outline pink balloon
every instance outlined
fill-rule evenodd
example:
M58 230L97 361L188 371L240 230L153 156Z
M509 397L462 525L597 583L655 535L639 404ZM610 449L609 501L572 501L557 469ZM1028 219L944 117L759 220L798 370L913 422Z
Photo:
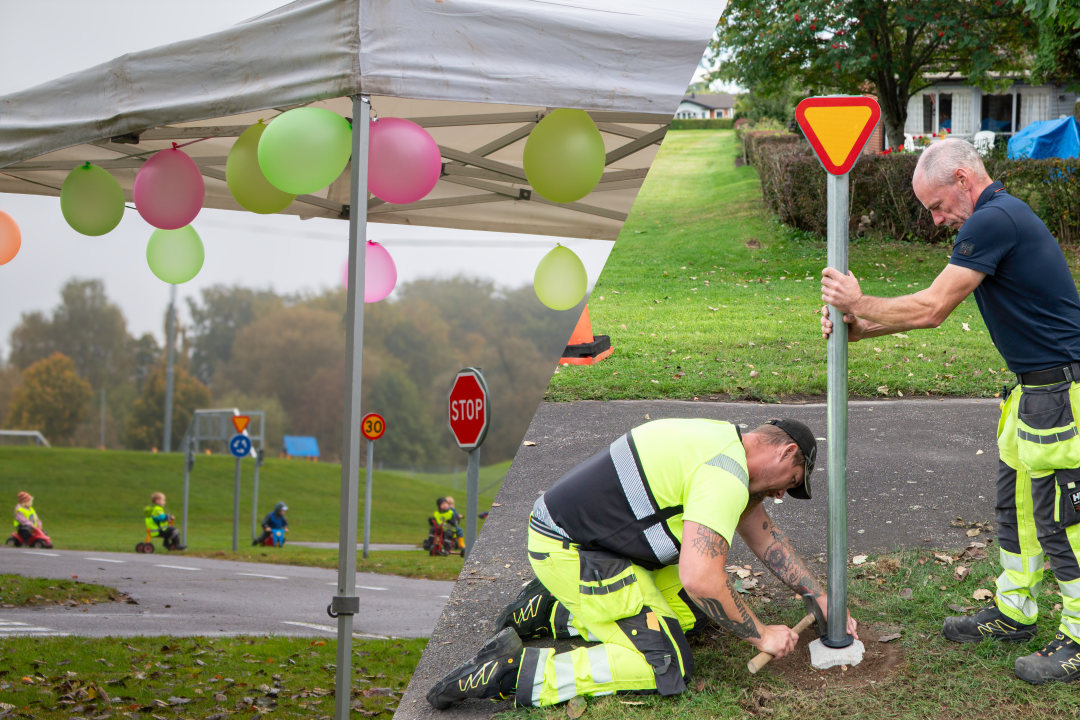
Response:
M365 303L374 303L386 298L393 290L396 285L397 277L396 265L385 247L375 241L368 241L366 245L365 276ZM349 285L349 274L348 261L344 262L342 270L343 285L347 289Z
M137 210L148 223L159 229L174 230L184 227L193 221L201 209L205 196L205 186L201 173L193 160L184 152L175 148L157 152L140 168L134 181L133 195Z
M437 143L426 130L411 121L400 118L383 118L371 123L369 146L369 190L377 197L386 202L396 204L408 204L422 199L434 188L440 176L442 167L441 156Z

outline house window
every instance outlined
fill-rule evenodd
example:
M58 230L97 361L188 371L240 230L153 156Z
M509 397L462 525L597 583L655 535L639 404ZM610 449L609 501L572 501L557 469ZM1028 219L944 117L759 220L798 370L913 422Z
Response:
M987 130L999 133L1012 133L1013 94L994 95L984 94L982 98L982 106L980 130Z
M943 94L939 94L939 101L937 127L937 131L946 130L953 131L952 117L953 113L953 98L952 94Z
M1050 96L1048 92L1028 91L1018 96L1018 129L1022 129L1032 122L1043 121L1050 119Z
M927 93L922 96L922 132L927 133L935 133L936 129L934 123L934 106L936 98L935 93Z

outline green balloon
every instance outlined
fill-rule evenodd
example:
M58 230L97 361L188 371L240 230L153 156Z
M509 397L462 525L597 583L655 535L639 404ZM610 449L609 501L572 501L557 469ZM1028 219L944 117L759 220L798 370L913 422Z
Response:
M586 111L573 109L557 109L542 119L531 132L526 142L523 160L525 173L532 188L547 200L560 203L574 202L588 195L597 186L605 167L605 146L600 132Z
M203 265L205 256L204 247L200 237L191 224L175 230L158 229L153 232L148 243L146 253L148 265L154 274L162 281L172 284L183 284L196 277Z
M261 214L271 214L279 212L289 206L297 195L280 191L267 180L259 166L258 155L259 140L268 126L260 122L243 132L233 145L229 153L226 165L226 180L229 190L233 197L244 209Z
M587 288L587 274L581 259L571 250L559 245L545 256L538 265L534 277L534 289L541 302L548 307L560 311L573 308L584 298Z
M69 225L79 233L89 236L101 236L113 230L122 219L125 207L125 198L119 182L108 172L101 167L88 163L71 171L62 185L60 199L63 216Z
M331 111L319 108L307 107L291 110L275 118L261 135L258 147L258 162L263 174L272 185L283 192L300 195L313 193L329 185L341 175L350 160L352 137L351 126L345 118Z

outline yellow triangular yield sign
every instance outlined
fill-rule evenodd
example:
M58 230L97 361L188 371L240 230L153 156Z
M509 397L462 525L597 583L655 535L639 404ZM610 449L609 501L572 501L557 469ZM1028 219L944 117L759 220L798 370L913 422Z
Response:
M847 173L854 164L880 118L880 109L874 98L862 96L835 96L809 98L802 101L797 108L795 117L826 171L832 174L841 175Z

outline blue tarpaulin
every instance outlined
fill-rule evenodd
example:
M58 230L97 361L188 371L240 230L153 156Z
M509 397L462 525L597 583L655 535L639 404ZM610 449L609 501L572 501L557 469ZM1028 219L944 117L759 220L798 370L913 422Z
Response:
M285 454L292 457L317 458L321 455L316 438L308 436L284 436L283 440L285 449Z
M1072 118L1062 118L1057 120L1033 122L1014 135L1008 142L1008 158L1013 159L1029 158L1033 159L1048 158L1077 158L1080 154L1080 122Z

